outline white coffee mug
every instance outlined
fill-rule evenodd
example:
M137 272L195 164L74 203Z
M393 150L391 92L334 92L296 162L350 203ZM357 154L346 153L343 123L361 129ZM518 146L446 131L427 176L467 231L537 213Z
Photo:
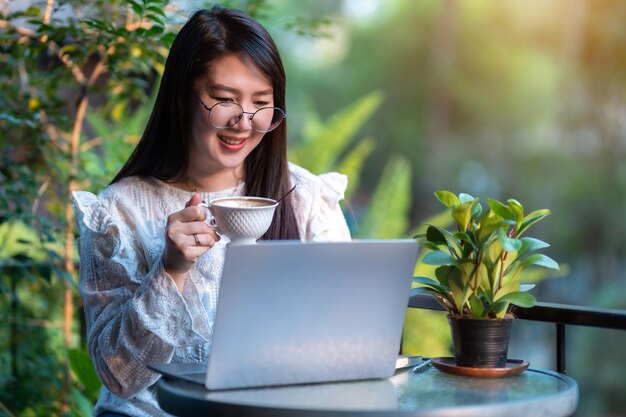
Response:
M198 206L207 208L212 217L208 222L216 227L219 234L226 236L230 239L231 243L246 244L254 243L267 232L271 224L275 210L278 205L277 201L269 198L246 196L238 197L225 197L213 199L209 203L203 202Z

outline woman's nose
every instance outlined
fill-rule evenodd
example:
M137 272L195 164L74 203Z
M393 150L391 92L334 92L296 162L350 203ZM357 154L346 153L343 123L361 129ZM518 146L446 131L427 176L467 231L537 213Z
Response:
M253 128L252 125L252 118L254 114L255 113L246 112L244 111L241 117L238 122L233 125L232 127L240 130L249 130Z

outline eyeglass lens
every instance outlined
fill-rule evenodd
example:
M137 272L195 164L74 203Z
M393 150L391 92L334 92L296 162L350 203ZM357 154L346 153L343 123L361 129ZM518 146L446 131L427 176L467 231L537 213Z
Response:
M218 128L228 128L233 126L238 123L244 114L241 106L237 103L223 102L213 106L209 114L209 119L212 125ZM253 129L259 132L267 132L272 130L278 126L282 121L284 117L284 113L280 109L273 107L261 108L251 115L251 124Z

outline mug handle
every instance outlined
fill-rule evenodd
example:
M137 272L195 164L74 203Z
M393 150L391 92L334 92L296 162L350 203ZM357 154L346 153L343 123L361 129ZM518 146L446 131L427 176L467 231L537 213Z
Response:
M207 210L207 218L209 213L211 214L211 218L208 222L205 217L205 222L207 222L210 226L214 228L218 234L222 234L218 226L212 211L210 203L204 202L206 201L203 201L196 206L204 208Z

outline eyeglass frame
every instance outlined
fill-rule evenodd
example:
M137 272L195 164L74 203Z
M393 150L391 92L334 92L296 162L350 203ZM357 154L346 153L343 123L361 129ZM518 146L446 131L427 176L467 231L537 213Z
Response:
M286 112L282 109L278 107L274 106L268 106L258 109L254 112L246 112L241 104L234 101L219 101L212 106L208 107L199 96L196 96L202 105L208 113L209 122L214 128L222 130L231 128L235 125L241 121L245 114L250 115L248 119L253 130L258 133L267 133L272 131L278 127L287 117ZM241 111L241 115L238 121L231 126L221 127L216 126L212 123L210 118L211 110L216 106L222 104L234 104L240 107ZM253 120L254 116L260 111L266 109L274 109L279 111L282 115L280 122L273 128L269 130L263 131L258 130L254 127Z

